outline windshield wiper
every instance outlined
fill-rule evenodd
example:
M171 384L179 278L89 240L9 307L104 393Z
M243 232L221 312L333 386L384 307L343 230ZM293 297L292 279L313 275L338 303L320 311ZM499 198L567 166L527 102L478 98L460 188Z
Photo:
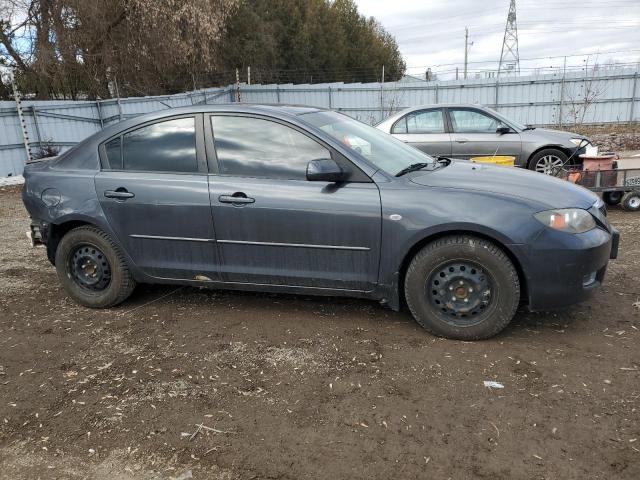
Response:
M421 163L416 163L412 164L405 168L399 171L395 176L398 177L402 176L408 173L415 171L417 171L428 166L432 165L434 163L428 162L419 162Z

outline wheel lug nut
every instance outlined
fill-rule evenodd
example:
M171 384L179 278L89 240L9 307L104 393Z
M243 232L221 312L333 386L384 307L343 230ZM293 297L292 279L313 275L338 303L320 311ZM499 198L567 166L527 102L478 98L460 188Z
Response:
M473 288L469 288L468 291L470 293L474 292L473 291Z
M459 282L460 285L463 285L464 283L461 279Z
M464 301L466 303L468 303L469 300L467 299L469 298L465 298Z
M449 286L449 290L452 291L453 290L453 286Z

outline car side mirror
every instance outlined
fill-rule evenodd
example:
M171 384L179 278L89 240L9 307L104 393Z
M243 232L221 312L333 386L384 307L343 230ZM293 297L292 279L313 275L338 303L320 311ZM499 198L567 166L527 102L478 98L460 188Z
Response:
M501 135L504 134L509 133L511 132L511 128L507 126L500 126L496 129L496 133L501 134Z
M310 161L307 166L306 175L308 181L340 182L346 180L348 175L334 159L319 159Z

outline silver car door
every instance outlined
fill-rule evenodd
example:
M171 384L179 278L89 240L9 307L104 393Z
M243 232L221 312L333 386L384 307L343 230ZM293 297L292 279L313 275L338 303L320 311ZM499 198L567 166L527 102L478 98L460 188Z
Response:
M497 128L507 126L502 121L486 112L476 109L462 107L458 108L447 108L452 128L452 157L466 159L476 156L506 155L515 157L517 162L521 152L521 143L520 134L512 129L507 133L498 133Z

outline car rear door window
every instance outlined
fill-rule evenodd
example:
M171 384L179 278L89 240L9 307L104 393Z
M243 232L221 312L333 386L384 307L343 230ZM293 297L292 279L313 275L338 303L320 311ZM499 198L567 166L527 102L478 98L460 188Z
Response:
M107 167L112 170L122 170L122 160L121 137L119 136L116 138L111 140L105 144L105 150L107 162Z
M438 110L433 110L414 112L406 116L406 126L408 134L413 134L444 133L445 131L444 121L442 112L439 108Z
M329 150L307 136L292 128L276 122L258 118L226 116L212 116L211 119L220 174L227 175L263 178L288 179L296 179L305 180L307 164L313 160L331 158Z
M455 133L495 133L497 128L502 125L502 122L495 118L485 113L476 110L464 109L449 109L452 126Z
M122 138L122 146L123 168L126 170L168 172L197 172L196 141L195 121L193 117L168 120L152 124L124 134ZM108 149L108 144L104 147Z

